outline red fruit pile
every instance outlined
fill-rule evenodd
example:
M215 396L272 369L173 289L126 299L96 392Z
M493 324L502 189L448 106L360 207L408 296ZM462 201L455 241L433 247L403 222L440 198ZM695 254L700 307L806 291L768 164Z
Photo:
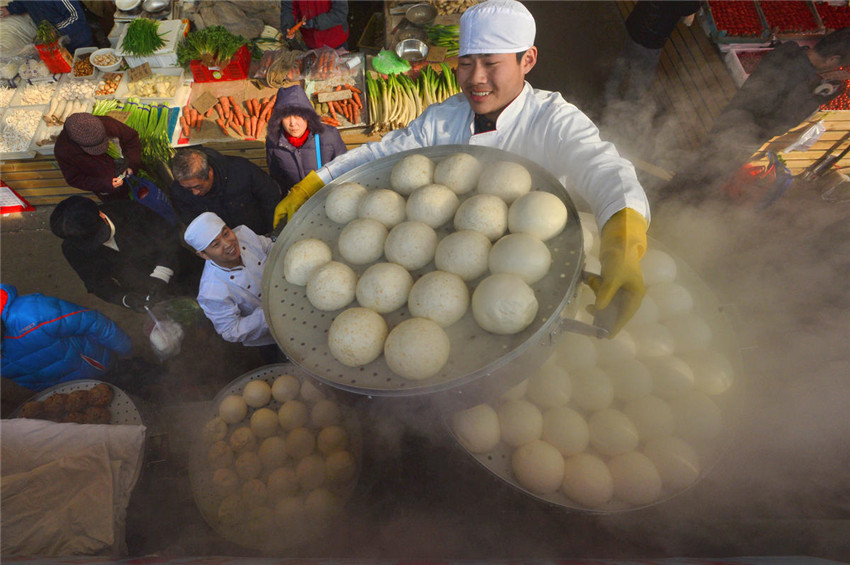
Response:
M825 27L833 30L845 27L850 26L850 6L846 5L836 6L831 5L827 2L816 2L815 6L822 21Z
M840 95L828 103L821 106L819 110L850 110L850 81L845 81L845 91Z
M708 4L716 27L718 31L725 32L727 36L760 36L764 29L755 2L751 0L709 0Z
M769 0L759 2L760 7L770 28L779 33L786 32L814 32L818 30L818 25L810 8L809 3L796 0Z
M736 53L736 55L744 70L747 75L751 74L761 60L769 51L741 51Z

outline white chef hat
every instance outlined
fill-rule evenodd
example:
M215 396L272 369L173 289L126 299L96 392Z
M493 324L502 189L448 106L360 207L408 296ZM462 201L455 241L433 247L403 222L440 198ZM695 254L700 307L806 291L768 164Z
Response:
M223 228L226 224L219 216L212 212L204 212L195 218L187 227L184 234L184 240L197 251L204 251L221 232Z
M518 53L525 51L534 45L536 26L532 15L524 5L515 0L489 0L471 7L464 12L460 21L459 56L474 54Z

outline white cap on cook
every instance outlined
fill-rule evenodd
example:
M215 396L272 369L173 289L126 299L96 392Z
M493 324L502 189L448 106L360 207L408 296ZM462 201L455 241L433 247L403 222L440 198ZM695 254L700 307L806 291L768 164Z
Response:
M218 215L212 212L204 212L195 218L187 227L184 234L184 240L197 251L204 251L221 232L223 228L226 224Z
M533 16L523 4L515 0L488 0L468 8L463 14L460 21L459 56L482 54L515 53L523 52L533 46L536 32L536 26Z

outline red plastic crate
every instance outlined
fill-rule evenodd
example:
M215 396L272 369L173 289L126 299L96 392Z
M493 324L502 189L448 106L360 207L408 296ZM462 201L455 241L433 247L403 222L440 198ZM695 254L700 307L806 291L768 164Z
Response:
M816 10L808 1L790 0L769 0L759 2L759 6L764 16L769 29L778 34L795 34L818 35L823 33L823 26L820 22Z
M835 30L844 27L850 26L850 6L846 5L835 6L825 2L816 2L815 6L825 28L831 30Z
M247 47L243 45L227 65L219 69L207 67L198 60L191 60L190 67L196 83L241 80L247 78L250 67L251 55Z
M35 46L41 59L46 65L51 73L67 73L71 71L72 58L68 50L57 43L49 44L36 44Z
M757 4L754 0L709 0L706 4L710 34L715 41L721 43L747 43L768 41L769 33L765 27L763 19Z

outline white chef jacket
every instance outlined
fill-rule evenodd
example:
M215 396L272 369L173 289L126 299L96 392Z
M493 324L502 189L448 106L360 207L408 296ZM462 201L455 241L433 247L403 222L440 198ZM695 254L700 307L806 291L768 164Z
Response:
M223 268L210 260L206 261L199 288L198 303L221 337L230 342L239 342L247 346L262 346L275 343L265 319L262 303L262 276L268 253L273 243L268 237L258 235L242 224L233 229L241 248L241 257L243 265L232 269Z
M566 187L588 203L601 228L613 214L626 207L636 210L649 221L650 214L648 200L636 176L633 165L619 154L612 144L601 140L598 130L589 118L573 105L565 101L560 93L534 89L527 81L519 96L506 107L498 117L495 130L474 135L474 113L463 94L458 94L439 104L431 105L405 128L387 133L380 142L370 142L339 156L318 171L320 178L327 183L361 164L405 150L448 144L465 144L492 147L512 152L534 161L546 169Z

